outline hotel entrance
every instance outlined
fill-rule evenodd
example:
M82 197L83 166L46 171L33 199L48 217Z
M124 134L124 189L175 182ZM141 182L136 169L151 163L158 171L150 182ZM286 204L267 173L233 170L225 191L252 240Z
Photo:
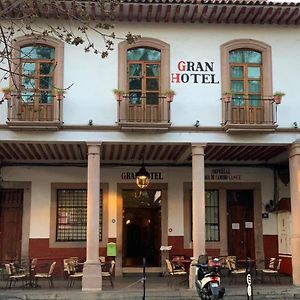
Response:
M158 189L136 190L130 189L122 191L123 205L123 259L122 257L123 267L141 267L143 258L145 256L147 266L152 267L159 267L161 264L160 256L161 236L161 207L162 191Z

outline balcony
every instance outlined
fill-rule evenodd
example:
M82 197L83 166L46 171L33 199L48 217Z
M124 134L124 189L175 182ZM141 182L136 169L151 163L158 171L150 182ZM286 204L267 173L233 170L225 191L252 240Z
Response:
M118 124L121 129L126 130L167 130L171 126L170 117L170 111L171 101L167 101L167 98L164 96L160 96L154 99L150 99L143 95L137 99L132 98L128 95L124 95L117 100L118 104Z
M51 95L47 96L47 101L41 102L41 93L35 93L28 101L24 101L25 97L21 94L16 92L17 93L11 93L10 97L7 99L8 103L8 112L7 125L12 128L17 129L26 129L24 128L33 129L33 128L44 129L57 130L62 124L61 118L62 104L62 97L57 95Z
M262 132L260 133L274 132L278 125L276 124L277 120L277 104L275 103L273 98L266 98L254 99L240 98L231 97L233 98L227 101L222 97L222 126L226 132L230 133L235 132Z

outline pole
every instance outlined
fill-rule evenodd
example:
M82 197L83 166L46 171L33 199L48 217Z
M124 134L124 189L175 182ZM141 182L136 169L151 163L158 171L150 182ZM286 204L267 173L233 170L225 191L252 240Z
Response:
M248 256L246 259L246 275L247 291L247 300L253 300L253 290L252 286L251 269L250 260Z
M145 300L145 287L146 289L145 284L146 279L145 274L146 263L146 259L144 256L143 259L143 300Z

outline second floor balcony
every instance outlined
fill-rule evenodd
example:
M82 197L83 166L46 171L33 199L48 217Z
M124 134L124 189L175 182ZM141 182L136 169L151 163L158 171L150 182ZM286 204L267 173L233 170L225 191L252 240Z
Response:
M251 99L242 97L233 97L227 100L224 98L222 98L222 127L228 132L271 132L276 130L277 124L277 105L272 97L267 98Z
M144 95L138 96L130 94L132 95L124 95L117 99L118 107L118 124L122 130L133 129L137 130L141 129L160 130L167 130L171 125L170 114L171 100L164 96L163 95L151 97L151 94Z
M8 110L7 125L12 128L28 128L51 129L55 130L59 128L62 123L61 117L62 107L62 101L63 97L61 94L60 96L49 93L37 93L28 94L17 92L12 92L7 99L8 103Z

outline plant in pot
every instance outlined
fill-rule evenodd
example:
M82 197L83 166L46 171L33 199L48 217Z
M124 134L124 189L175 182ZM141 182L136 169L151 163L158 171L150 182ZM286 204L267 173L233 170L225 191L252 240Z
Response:
M175 94L176 96L176 92L174 90L170 89L168 90L167 90L162 94L167 98L165 99L169 102L172 102L174 99Z
M226 103L230 103L232 99L232 92L230 91L225 91L223 94L223 101Z
M122 101L124 93L124 91L119 89L113 89L113 92L115 96L116 101Z
M54 88L52 92L53 92L53 95L58 99L56 100L60 101L64 99L64 94L66 93L66 89L58 88Z
M285 96L285 93L281 92L282 91L278 91L274 93L273 96L274 101L276 104L280 104L282 100L282 97Z
M4 96L3 98L7 100L10 100L11 98L11 88L9 87L3 87L1 90L4 95Z

